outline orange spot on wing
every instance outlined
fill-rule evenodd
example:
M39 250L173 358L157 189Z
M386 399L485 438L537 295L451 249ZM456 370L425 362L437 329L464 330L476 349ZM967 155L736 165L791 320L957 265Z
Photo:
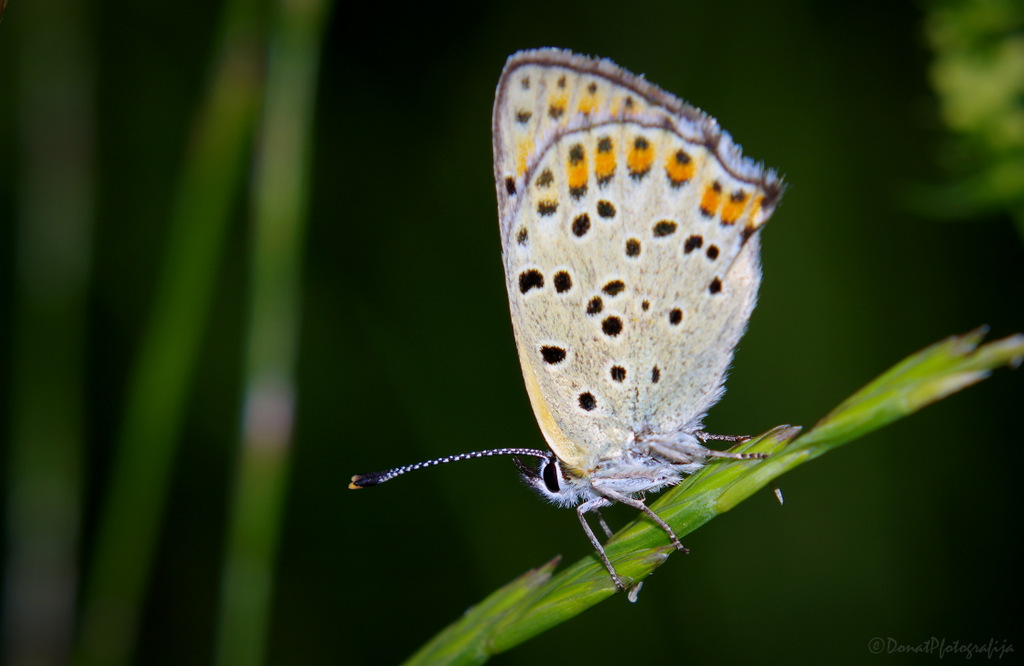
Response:
M586 186L588 177L587 161L585 157L581 157L575 161L570 158L568 166L568 184L570 191L577 190Z
M552 119L557 120L564 118L566 109L568 105L568 96L564 94L559 94L551 97L548 110L548 114Z
M696 169L696 165L689 155L682 150L679 150L668 158L665 165L666 173L673 185L680 185L692 179Z
M721 197L721 185L717 181L705 187L700 206L702 212L709 217L713 216L718 209Z
M741 191L737 191L730 196L726 201L722 209L721 216L721 220L723 224L734 224L742 214L746 205L750 198L748 194Z
M627 164L629 171L633 174L645 174L650 168L654 158L654 151L650 143L645 140L637 139L631 147L627 156Z
M761 212L762 214L762 206L764 199L764 194L759 194L754 199L749 212L749 225L754 228L760 227L763 222Z
M521 175L526 171L528 159L532 156L534 149L534 145L532 139L523 139L518 145L516 151L516 163L517 175Z
M598 145L598 147L595 158L595 175L599 182L606 182L614 174L616 167L616 161L614 149L610 139L603 139ZM607 146L607 150L602 150L602 145L604 141L608 141Z

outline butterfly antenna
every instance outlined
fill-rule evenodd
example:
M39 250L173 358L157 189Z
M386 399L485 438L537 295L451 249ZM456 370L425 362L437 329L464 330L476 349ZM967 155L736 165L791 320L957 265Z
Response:
M353 476L349 485L350 489L364 488L381 484L406 473L419 469L457 461L505 455L522 456L530 456L547 459L551 456L550 452L533 449L515 448L500 448L452 455L373 473L357 475Z

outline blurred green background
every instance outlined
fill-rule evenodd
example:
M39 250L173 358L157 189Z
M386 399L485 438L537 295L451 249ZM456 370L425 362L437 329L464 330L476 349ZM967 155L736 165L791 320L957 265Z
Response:
M713 114L752 157L782 171L791 186L763 235L764 281L759 304L731 371L728 393L707 419L712 432L757 433L781 423L811 425L846 396L905 356L945 336L988 324L996 338L1024 329L1024 120L1022 9L1013 3L522 2L318 7L316 2L171 5L14 0L0 30L0 354L4 525L4 647L7 664L59 663L73 653L80 663L280 663L396 663L496 587L561 552L570 562L592 553L573 514L543 504L520 484L512 461L498 458L443 467L357 494L345 489L350 475L478 448L543 445L521 382L503 286L491 169L490 113L504 58L521 47L558 46L610 58ZM783 509L765 492L685 539L693 554L674 557L647 583L636 606L617 597L498 659L496 663L724 662L865 663L874 636L913 646L933 638L1023 647L1019 521L1024 375L1003 370L981 384L782 478ZM92 615L92 601L130 586L118 577L137 566L137 624L121 613ZM966 87L985 120L949 128L949 96ZM145 530L103 539L134 520L153 533L151 568L132 549ZM229 90L221 125L202 120L213 90ZM1010 61L992 80L956 63L994 64ZM138 468L119 457L126 441L142 452ZM146 459L147 443L162 438L167 455ZM621 507L606 514L615 527L634 517ZM181 240L190 220L201 251ZM267 437L241 427L255 415ZM125 494L109 502L120 474Z

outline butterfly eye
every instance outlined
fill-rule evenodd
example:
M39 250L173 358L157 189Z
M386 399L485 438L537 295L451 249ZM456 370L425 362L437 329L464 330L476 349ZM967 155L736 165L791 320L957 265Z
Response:
M557 462L552 460L542 464L541 474L546 487L551 493L556 494L560 492L560 488L558 476Z

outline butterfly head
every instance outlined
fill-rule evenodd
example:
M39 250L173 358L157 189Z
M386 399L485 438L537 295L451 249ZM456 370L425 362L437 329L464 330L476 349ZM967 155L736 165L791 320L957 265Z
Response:
M572 472L553 453L539 459L538 467L534 467L526 463L518 456L513 457L525 483L532 488L541 496L548 501L561 507L574 507L597 496L593 488L587 479Z

